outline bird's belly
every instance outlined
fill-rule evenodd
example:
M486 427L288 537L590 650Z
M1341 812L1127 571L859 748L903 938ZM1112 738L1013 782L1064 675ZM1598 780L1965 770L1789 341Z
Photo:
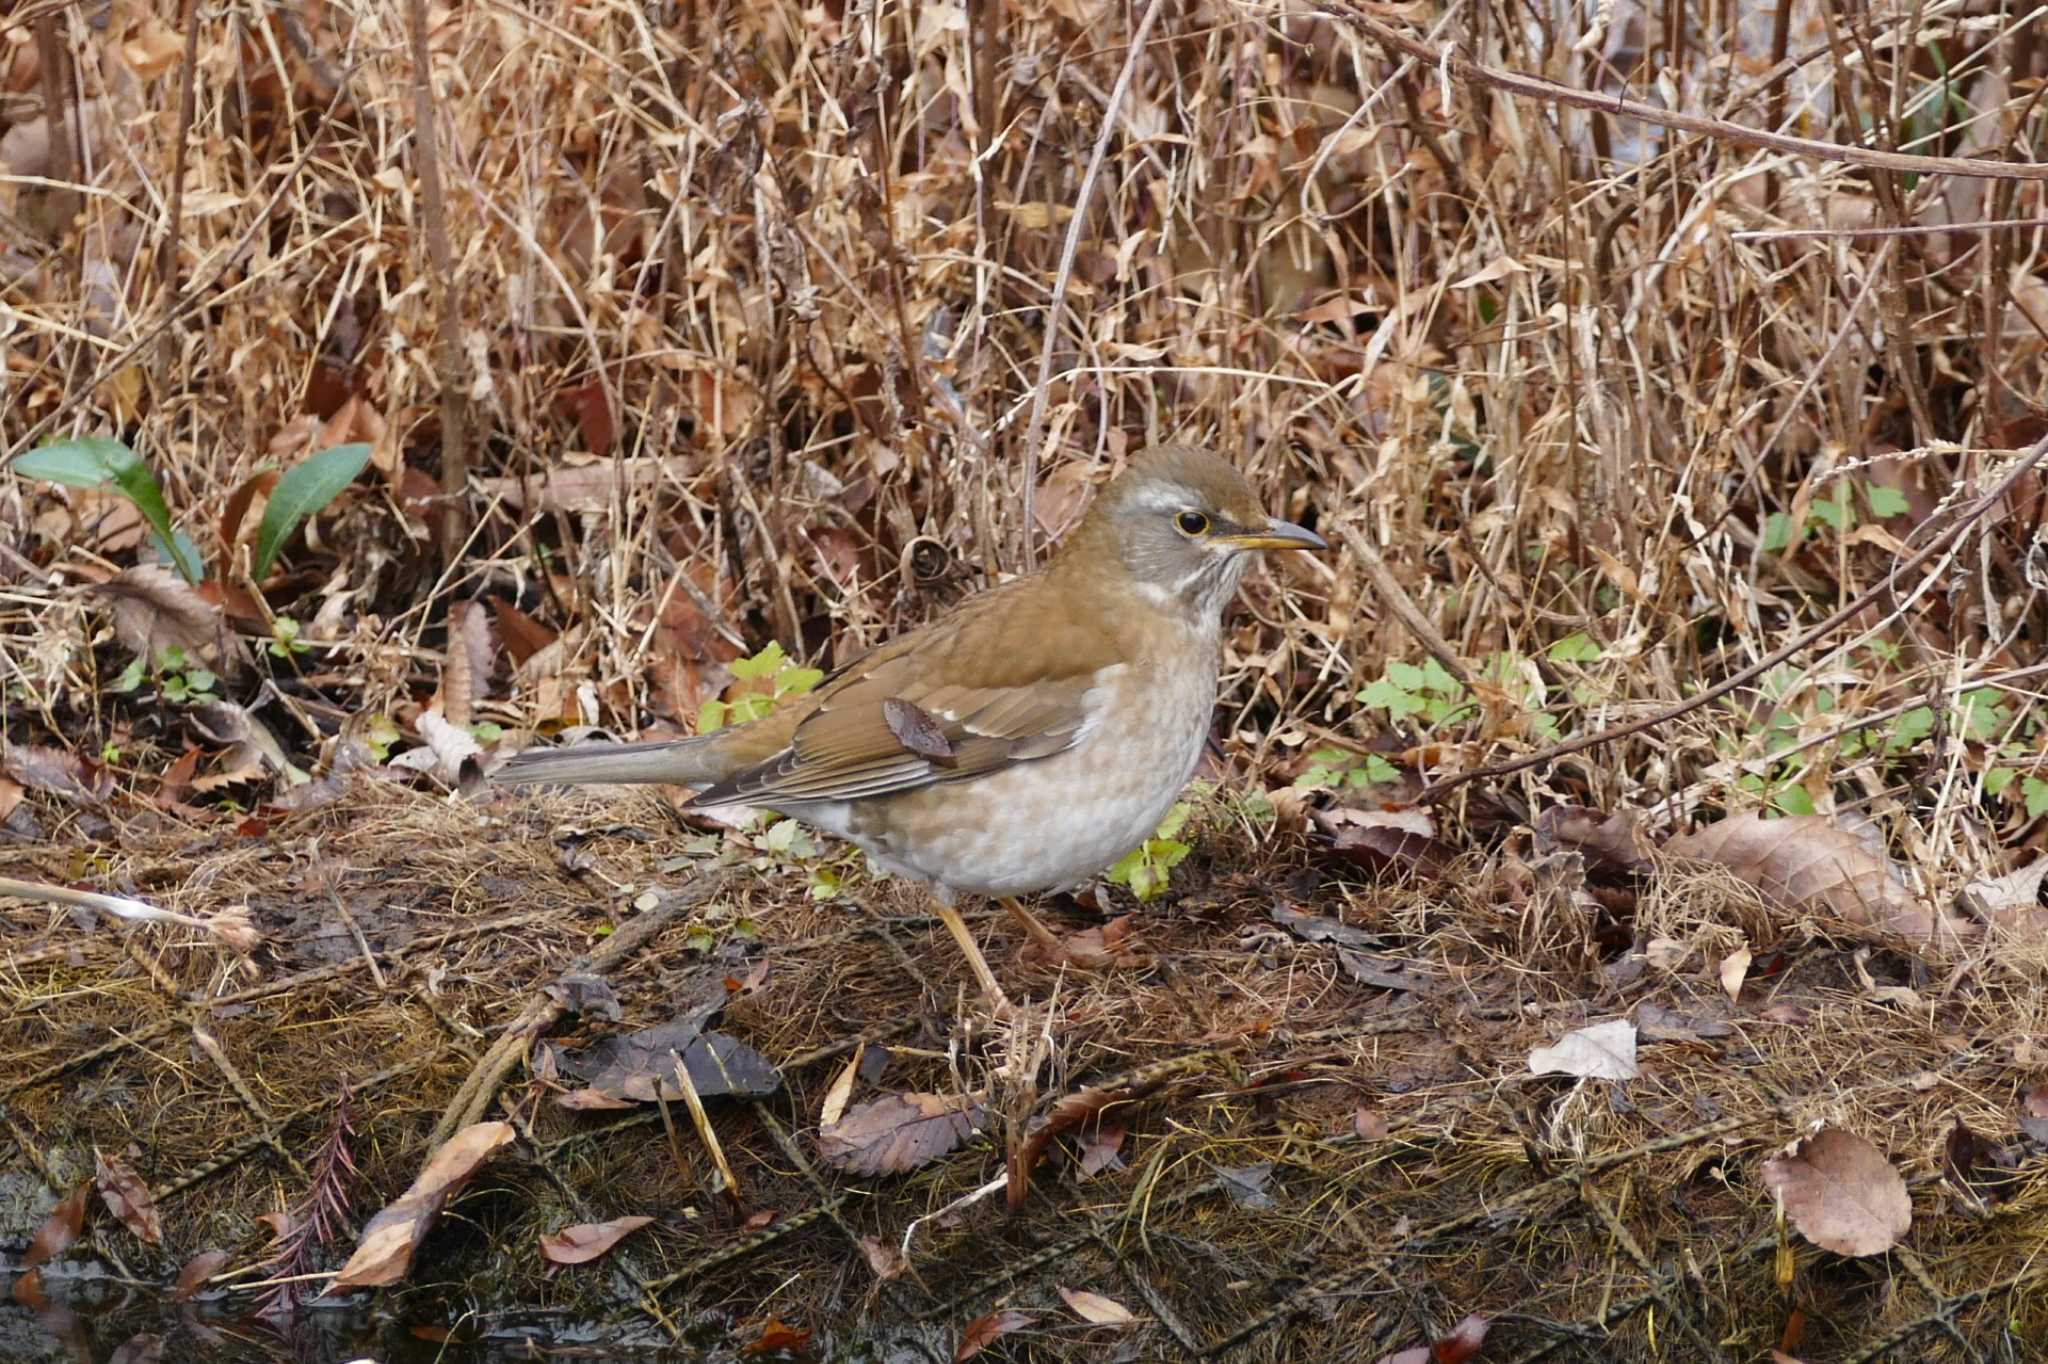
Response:
M861 846L887 870L957 892L1008 896L1074 887L1099 873L1150 836L1192 774L1206 736L1214 701L1214 682L1200 674L1147 687L1138 705L1110 704L1104 714L1122 717L1121 723L1102 722L1071 750L972 779L936 785L835 811L838 819L815 821Z

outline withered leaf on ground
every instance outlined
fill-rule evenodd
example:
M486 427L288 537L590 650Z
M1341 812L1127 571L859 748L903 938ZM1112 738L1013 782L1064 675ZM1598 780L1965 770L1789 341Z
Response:
M370 1218L355 1251L331 1285L331 1290L384 1286L404 1280L414 1255L450 1198L459 1191L486 1161L515 1139L516 1132L508 1122L483 1122L464 1127L435 1151L405 1194Z
M545 1260L558 1265L575 1265L587 1263L606 1254L623 1238L655 1221L651 1215L633 1215L597 1223L577 1224L539 1237L540 1250Z
M1786 1153L1768 1158L1763 1165L1764 1183L1778 1195L1793 1226L1810 1241L1824 1249L1855 1258L1888 1251L1911 1226L1911 1203L1904 1180L1880 1151L1864 1138L1838 1128L1824 1128Z
M1650 866L1650 847L1637 826L1637 816L1633 811L1619 810L1610 814L1584 806L1552 806L1540 812L1534 824L1536 850L1545 854L1561 848L1574 848L1584 856L1588 875L1631 875Z
M1431 1345L1414 1347L1383 1356L1378 1364L1465 1364L1477 1354L1488 1332L1490 1323L1485 1317L1475 1313L1465 1317L1448 1334Z
M1636 1025L1629 1020L1619 1019L1575 1030L1567 1034L1554 1045L1534 1047L1527 1062L1534 1075L1561 1073L1583 1078L1618 1080L1634 1079L1638 1073L1636 1054Z
M951 1152L988 1123L987 1109L979 1098L910 1092L890 1095L852 1107L838 1124L819 1130L817 1141L822 1158L835 1168L862 1175L900 1174Z
M1951 1185L1974 1201L1988 1205L2006 1202L2019 1190L2013 1171L2020 1161L2020 1152L2012 1147L1995 1142L1973 1131L1958 1117L1944 1142L1944 1172Z
M808 1330L791 1327L771 1315L763 1326L759 1336L742 1348L742 1355L753 1355L801 1351L808 1347L812 1333Z
M1769 900L1791 909L1825 913L1849 923L1879 928L1910 939L1952 942L1971 927L1967 922L1924 903L1902 884L1890 863L1858 836L1821 815L1770 819L1748 812L1673 838L1664 846L1668 854L1718 863L1761 892Z
M171 1296L172 1303L189 1302L204 1289L209 1280L229 1262L231 1257L227 1251L207 1250L195 1255L185 1263L176 1279Z
M163 1236L161 1221L146 1183L121 1158L100 1155L96 1165L96 1183L106 1207L139 1239L152 1246L161 1245Z
M163 1354L163 1339L153 1333L139 1333L125 1341L108 1356L107 1364L157 1364Z
M909 1261L897 1247L884 1244L873 1236L859 1237L859 1244L872 1271L883 1280L893 1280L909 1269Z
M1084 1137L1080 1145L1078 1168L1080 1177L1085 1180L1108 1168L1121 1167L1122 1161L1119 1153L1127 1135L1127 1128L1115 1123L1103 1123L1098 1125L1093 1133Z
M682 1099L682 1088L675 1078L673 1053L681 1052L691 1083L700 1098L732 1096L749 1097L774 1093L782 1086L779 1072L758 1052L726 1034L700 1032L702 1013L627 1035L605 1038L583 1052L559 1057L561 1069L607 1097L635 1102Z
M113 773L102 764L58 748L42 745L8 744L0 753L0 770L27 789L54 795L78 804L99 804L112 794L114 783Z
M1284 901L1276 899L1269 912L1270 918L1301 939L1312 942L1333 942L1347 948L1369 948L1379 945L1379 938L1368 931L1348 925L1335 918L1310 914L1295 908Z
M953 1356L953 1364L962 1364L978 1355L991 1343L1002 1336L1033 1324L1035 1318L1032 1314L1014 1309L1003 1309L985 1315L972 1321L965 1330Z
M111 599L115 634L129 651L152 665L166 649L181 649L193 664L203 664L228 678L238 675L247 664L246 651L227 626L221 606L209 601L169 565L141 562L93 589Z
M1433 837L1411 821L1414 811L1337 810L1313 812L1312 818L1329 839L1327 850L1333 855L1382 877L1400 877L1425 881L1439 880L1448 872L1457 855L1455 848Z
M1119 1302L1085 1290L1074 1290L1057 1285L1058 1294L1076 1314L1092 1324L1117 1327L1131 1326L1137 1320L1133 1313Z
M33 1269L47 1262L70 1247L81 1233L91 1184L82 1184L53 1208L51 1213L34 1237L20 1264L23 1270Z

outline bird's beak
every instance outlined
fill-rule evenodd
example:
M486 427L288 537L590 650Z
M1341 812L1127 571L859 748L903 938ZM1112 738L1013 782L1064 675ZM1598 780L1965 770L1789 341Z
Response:
M1329 546L1322 537L1303 527L1277 518L1269 518L1264 529L1216 537L1223 543L1235 549L1252 550L1324 550Z

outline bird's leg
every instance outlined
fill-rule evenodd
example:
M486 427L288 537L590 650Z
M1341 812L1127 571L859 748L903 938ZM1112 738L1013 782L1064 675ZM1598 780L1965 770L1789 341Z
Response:
M987 963L967 926L953 906L934 895L933 902L935 911L966 958L980 988L999 1016L1007 1016L1011 1011L1011 1003Z
M1060 940L1015 897L998 897L1001 904L1022 926L1051 962L1056 963L1066 959L1068 953Z

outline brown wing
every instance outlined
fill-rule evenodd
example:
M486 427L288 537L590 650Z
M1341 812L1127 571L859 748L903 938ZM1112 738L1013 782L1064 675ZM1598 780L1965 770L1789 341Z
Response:
M1074 743L1090 715L1089 695L1103 670L1125 661L1110 634L1079 625L1044 579L1034 577L982 594L948 617L884 645L827 680L783 751L700 792L692 804L791 804L882 795L973 777L1064 751ZM886 705L892 700L910 703L914 711Z

